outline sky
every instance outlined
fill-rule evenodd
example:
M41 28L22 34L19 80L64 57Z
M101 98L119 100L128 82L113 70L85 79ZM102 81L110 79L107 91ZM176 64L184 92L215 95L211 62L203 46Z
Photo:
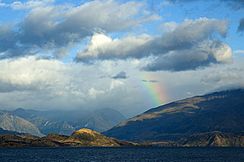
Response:
M238 0L102 0L98 1L84 0L79 1L69 0L24 0L20 1L10 0L0 0L0 109L15 109L20 107L29 109L44 110L70 110L74 109L87 110L93 110L101 108L111 108L119 111L128 116L132 116L154 107L180 99L226 89L237 88L244 88L244 0Z

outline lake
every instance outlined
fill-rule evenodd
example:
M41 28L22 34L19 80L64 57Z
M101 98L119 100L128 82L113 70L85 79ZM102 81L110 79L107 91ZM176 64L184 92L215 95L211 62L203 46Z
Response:
M95 162L103 161L116 162L136 161L141 162L191 162L244 162L244 148L172 148L150 147L140 147L136 148L0 148L0 162L9 162L13 161L24 162L75 162L80 161L84 162L88 161Z

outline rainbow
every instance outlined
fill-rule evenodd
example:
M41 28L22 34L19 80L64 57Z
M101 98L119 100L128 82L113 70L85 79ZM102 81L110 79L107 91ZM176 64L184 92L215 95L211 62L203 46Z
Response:
M144 86L146 90L152 100L151 104L154 106L158 106L164 104L168 99L168 95L167 97L166 89L161 85L163 85L162 82L158 82L156 77L152 74L150 74L146 73L141 76L142 80L143 88Z

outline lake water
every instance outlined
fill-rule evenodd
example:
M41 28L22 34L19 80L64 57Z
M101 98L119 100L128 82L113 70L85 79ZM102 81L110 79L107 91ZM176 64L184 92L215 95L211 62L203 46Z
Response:
M13 161L24 162L75 162L79 161L86 162L86 161L97 162L101 161L116 162L136 161L141 162L190 162L244 162L244 148L160 148L155 147L151 148L147 147L148 148L12 148L14 149L6 148L0 148L0 162L9 162Z

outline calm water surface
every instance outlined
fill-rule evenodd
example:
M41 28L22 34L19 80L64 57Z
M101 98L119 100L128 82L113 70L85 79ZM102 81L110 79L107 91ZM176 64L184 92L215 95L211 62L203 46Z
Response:
M149 162L244 162L244 148L156 148L158 147L151 148L146 148L15 148L11 149L1 148L0 151L0 162L9 162L13 161L24 162L78 162L76 161L85 162L89 161L94 162L104 161L113 162L124 162L128 161Z

